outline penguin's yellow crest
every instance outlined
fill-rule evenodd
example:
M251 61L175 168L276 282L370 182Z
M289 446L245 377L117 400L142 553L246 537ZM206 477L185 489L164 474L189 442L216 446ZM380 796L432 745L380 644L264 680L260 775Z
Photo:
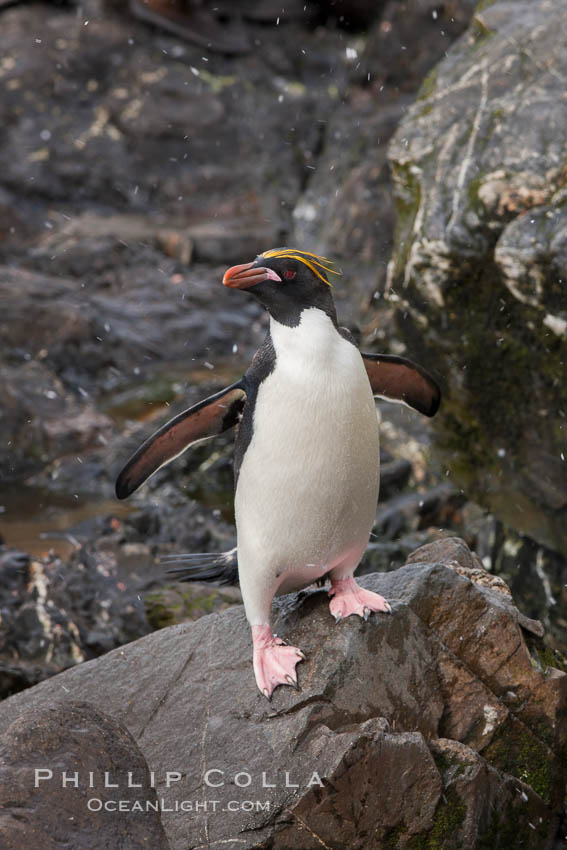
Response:
M283 248L279 249L272 249L261 253L265 259L276 258L291 258L303 263L323 282L330 286L332 285L326 277L321 273L320 268L326 273L331 273L339 276L341 273L329 267L334 263L325 257L308 252L289 248Z

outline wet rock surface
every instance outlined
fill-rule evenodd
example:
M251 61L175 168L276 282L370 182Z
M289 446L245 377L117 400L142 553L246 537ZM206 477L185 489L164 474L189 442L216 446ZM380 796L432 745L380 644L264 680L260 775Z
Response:
M0 795L2 811L0 818L0 840L4 850L23 848L53 850L69 845L78 850L91 850L95 847L121 847L135 850L169 850L169 845L158 813L152 809L129 812L114 812L111 818L101 818L97 802L90 810L86 802L93 795L85 786L74 787L75 778L84 776L88 784L90 772L101 806L113 801L115 790L105 786L105 775L112 778L106 784L119 782L126 786L129 773L137 787L130 790L132 801L157 803L157 797L144 756L125 727L109 715L87 703L71 700L64 705L52 705L24 712L12 722L0 739Z
M470 2L430 3L309 5L269 21L247 13L247 31L255 49L245 56L203 55L204 50L135 21L125 8L93 0L79 6L16 5L2 10L2 40L6 47L0 78L3 93L0 121L5 130L0 142L0 293L9 320L1 327L1 367L15 414L0 417L3 480L20 481L55 458L46 444L44 413L18 392L18 379L38 361L45 371L34 378L44 392L67 398L58 418L67 420L70 402L79 418L77 448L96 447L107 422L82 422L104 412L109 396L147 394L137 413L178 396L179 371L193 364L220 376L239 374L263 335L259 307L218 285L224 268L274 245L296 241L339 258L349 282L347 291L336 287L344 321L357 326L378 284L369 268L384 270L390 253L392 221L391 189L384 158L385 144L425 72L464 25L471 8ZM32 422L31 434L12 440L16 416ZM377 171L365 154L378 145L381 159ZM421 43L419 63L408 62L402 46L412 55ZM392 56L386 72L382 54L389 43ZM421 38L426 24L432 38ZM55 420L50 427L65 431Z
M563 378L567 353L567 317L565 297L565 132L567 114L563 97L567 58L557 32L567 23L566 6L557 0L534 3L484 3L477 9L468 31L427 78L419 96L397 130L389 151L396 186L398 221L391 285L400 304L400 326L409 345L417 345L445 378L447 395L437 427L437 443L454 480L505 524L563 556L567 553L566 383Z
M0 547L2 626L0 637L0 693L4 698L68 667L94 657L149 632L151 628L146 619L143 602L133 582L128 588L118 575L116 560L109 551L83 549L64 564L58 557L37 559L13 550L4 550Z
M0 412L0 474L3 485L0 525L7 542L2 563L21 557L19 571L4 575L1 661L5 670L0 693L6 695L162 626L227 606L239 597L211 587L171 586L157 560L162 553L223 550L234 546L232 494L232 433L189 453L153 477L128 505L114 504L114 479L127 458L158 425L241 375L264 334L266 320L256 303L219 285L225 267L270 246L312 239L299 226L310 184L321 195L320 173L340 187L349 176L363 137L369 147L381 135L381 153L400 113L398 98L410 98L423 71L391 73L386 81L378 68L380 20L406 34L432 18L431 9L404 3L404 14L378 3L339 27L339 8L281 17L280 24L250 21L246 24L257 45L250 55L234 58L212 55L135 21L124 8L91 0L79 8L27 4L2 11L2 39L7 47L1 70L3 135L0 141L1 298L6 321L0 327L0 383L7 401ZM428 427L385 407L382 503L399 498L379 520L375 538L361 571L399 567L409 552L457 516L459 498L449 486L428 513L410 491L435 487L435 477L426 470ZM340 258L348 285L336 288L342 320L357 329L377 284L357 271L361 255L375 268L372 243L361 253L357 239L336 254L345 211L358 222L373 214L368 200L341 195L333 212L336 228L327 229L323 249ZM424 51L432 64L442 51L445 35ZM382 174L385 217L391 228L386 171ZM454 16L454 7L439 9L443 22ZM28 539L40 529L46 541Z
M519 614L505 589L480 582L478 563L462 540L450 539L415 552L409 564L393 572L365 577L362 584L387 596L393 605L393 615L351 618L336 626L329 615L327 594L321 589L281 598L276 609L276 631L303 648L308 658L299 668L300 693L280 687L269 704L256 690L253 682L249 631L241 607L206 617L193 624L167 628L66 672L0 704L0 726L4 731L25 711L19 725L41 727L47 706L55 704L64 724L68 702L78 700L126 727L156 776L156 792L167 804L160 816L171 848L236 842L243 847L288 848L368 846L368 835L377 846L402 848L436 842L441 847L517 846L511 836L521 835L522 846L539 850L552 847L563 796L567 677L544 656L541 625ZM217 800L217 807L175 811L175 799L196 801ZM259 799L265 807L260 811L228 807L229 802ZM179 779L167 786L166 770L179 772ZM26 785L26 775L20 774L15 787Z
M0 544L0 608L2 615L0 634L0 698L6 697L72 666L94 658L157 629L175 622L191 621L240 601L239 591L235 588L219 589L210 585L178 585L166 582L164 566L159 563L158 555L180 547L185 551L220 550L233 545L234 529L218 517L204 514L196 503L185 500L182 506L162 505L158 508L135 511L123 517L99 517L81 524L65 535L72 543L72 553L62 558L53 551L41 558Z

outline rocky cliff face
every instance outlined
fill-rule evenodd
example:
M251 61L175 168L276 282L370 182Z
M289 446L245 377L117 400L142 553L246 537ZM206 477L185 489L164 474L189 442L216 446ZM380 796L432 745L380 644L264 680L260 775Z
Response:
M336 26L345 4L331 3L329 21L319 5L263 23L247 21L246 28L255 49L243 57L217 56L134 20L124 3L84 0L77 11L70 5L17 4L2 10L0 33L3 47L0 155L0 298L4 311L0 334L0 390L5 401L0 411L0 478L17 483L61 458L112 443L118 405L128 417L144 415L179 396L184 383L221 387L239 376L264 334L259 306L221 291L223 269L276 245L297 242L309 250L328 250L343 263L348 286L337 287L343 321L357 323L384 270L391 250L392 200L385 158L386 142L422 78L469 19L473 0L410 0L366 4L369 39ZM380 163L371 161L378 147Z
M567 300L564 287L567 273L567 170L565 81L567 77L567 56L562 35L567 25L567 8L561 0L535 2L481 3L467 32L428 77L417 100L403 120L389 149L396 188L398 224L389 288L400 307L400 324L407 341L445 378L446 397L438 428L438 444L448 467L467 492L512 527L563 554L567 553Z
M511 848L520 834L523 848L551 848L563 799L565 745L567 741L567 676L554 665L563 663L543 650L541 625L520 615L502 582L486 573L462 541L450 538L419 549L397 572L365 577L362 583L390 598L394 615L333 624L325 591L319 590L279 599L276 631L304 648L308 660L299 667L300 692L279 688L270 704L254 689L249 632L241 607L157 632L5 700L0 706L1 748L8 754L3 771L1 832L4 847L33 846L33 835L78 846L78 834L93 827L85 811L88 800L161 801L161 820L168 843L160 836L160 819L146 818L156 847L297 848ZM146 847L135 808L99 819L108 846ZM79 771L79 787L61 788L61 770ZM34 768L52 769L53 775L34 788ZM104 770L118 789L104 788ZM134 771L131 781L141 787L128 788L128 770ZM94 788L88 788L89 771L94 771Z

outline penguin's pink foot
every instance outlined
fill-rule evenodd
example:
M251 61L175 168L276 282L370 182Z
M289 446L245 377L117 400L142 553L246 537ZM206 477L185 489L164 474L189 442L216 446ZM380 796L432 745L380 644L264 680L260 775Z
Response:
M391 613L391 608L388 602L380 595L362 588L358 585L353 577L332 580L332 585L328 595L332 597L330 604L330 611L337 623L351 614L357 614L366 620L372 611Z
M253 663L255 676L258 687L264 696L270 699L274 689L279 685L290 685L298 689L297 676L295 668L300 661L305 659L305 655L300 649L288 645L281 639L273 635L268 625L252 626L253 648Z

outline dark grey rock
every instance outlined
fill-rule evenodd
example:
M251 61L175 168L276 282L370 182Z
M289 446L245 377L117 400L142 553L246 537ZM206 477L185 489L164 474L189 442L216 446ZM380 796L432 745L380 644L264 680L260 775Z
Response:
M468 31L427 78L417 99L398 129L389 150L397 194L398 225L390 285L399 306L399 324L409 347L443 379L445 398L436 429L443 461L469 497L490 509L504 524L565 555L567 551L567 465L564 461L567 407L567 384L563 379L567 349L567 316L564 293L566 241L564 143L567 113L563 96L567 59L561 34L567 24L567 8L561 0L519 1L481 4Z
M214 368L203 367L211 358L219 365L211 351L222 339L224 346L224 363L236 360L231 347L239 342L246 352L255 344L250 327L260 310L247 299L234 308L234 301L221 283L223 266L214 271L198 267L174 277L162 274L156 279L154 270L144 269L144 257L138 256L135 277L122 278L125 270L114 264L114 278L82 281L0 266L0 292L6 319L0 332L3 358L12 363L34 364L38 360L81 398L133 382L141 371L149 381L148 365L161 361L183 362L185 379L193 365L214 381ZM180 368L171 370L169 390L180 377ZM171 401L172 395L161 400Z
M41 469L46 465L63 454L78 454L104 443L112 429L112 423L108 417L96 409L92 403L82 401L69 391L45 364L37 360L31 360L18 366L10 365L0 368L0 393L3 399L0 414L0 433L2 437L0 452L0 476L4 483L21 479Z
M56 557L32 558L23 554L14 564L14 553L0 551L0 606L2 614L0 633L0 698L15 693L86 659L90 659L148 633L152 629L146 619L143 600L133 579L127 589L119 572L117 559L111 550L99 546L95 551L86 547L74 553L67 563ZM148 553L147 560L153 562Z
M298 241L311 245L313 250L339 260L348 280L348 291L343 308L346 320L360 323L361 312L369 326L378 312L380 326L387 324L387 310L381 301L372 299L373 294L381 295L385 287L388 264L391 258L395 219L392 181L387 159L388 142L412 102L426 74L444 55L449 46L466 27L474 10L475 0L441 0L391 0L384 4L379 17L369 29L364 47L351 63L350 78L353 83L348 96L328 118L321 153L305 191L294 208L295 231ZM378 340L383 350L391 344L390 337Z
M380 21L370 29L367 42L359 64L354 71L353 77L361 83L379 83L388 89L414 94L431 68L441 59L449 46L468 26L476 5L474 0L390 0L385 5Z
M220 282L222 272L201 274L196 270L184 273L176 283L161 274L158 282L148 267L123 286L108 287L4 267L0 271L0 295L6 320L0 330L3 364L0 360L0 385L4 401L0 415L0 432L3 436L0 454L0 474L5 482L16 481L38 472L58 457L66 456L62 478L72 493L81 488L72 483L87 470L77 470L75 455L103 446L102 456L108 468L107 443L114 433L113 421L97 407L141 413L185 395L180 410L191 404L191 388L184 391L191 379L191 365L203 386L226 385L243 371L242 359L261 338L260 328L255 332L250 326L260 310L248 301L236 309ZM163 367L163 375L148 368L167 361L185 365ZM216 346L224 353L220 363L210 350ZM215 291L215 310L210 311L211 291ZM121 452L129 450L120 443ZM201 395L196 389L194 401ZM87 478L96 478L90 470Z
M0 739L0 844L6 850L21 848L53 850L71 846L77 850L94 850L105 847L127 850L170 850L158 811L146 807L146 801L157 806L158 800L144 756L125 727L103 711L83 702L70 699L27 710L11 723ZM133 809L119 812L117 801L127 796ZM128 774L132 780L138 787L128 788ZM105 805L115 806L111 814L103 809ZM106 784L119 787L105 787L105 773L108 780ZM91 774L93 788L88 787ZM68 778L65 786L63 773Z
M394 541L371 540L356 571L357 576L375 572L385 572L396 569L405 564L408 554L414 551L416 547L426 542L430 538L429 531L404 534Z
M555 648L564 650L567 631L567 626L564 613L567 607L567 566L566 559L556 552L540 545L535 541L517 534L510 529L499 528L498 545L495 550L493 570L508 583L514 598L519 606L530 618L540 620L545 628L548 643Z
M82 8L90 24L83 30L77 28L75 10L50 9L48 30L44 28L45 12L42 6L8 9L2 13L2 30L13 61L6 70L6 92L0 117L7 131L0 150L4 188L14 195L16 211L25 210L28 198L50 200L52 213L47 222L56 229L64 226L55 207L63 205L62 212L96 211L106 216L110 209L175 216L190 224L248 221L250 240L256 224L257 251L267 236L272 248L278 234L289 229L291 205L307 175L319 133L316 119L331 110L338 94L329 95L327 78L330 72L337 87L347 79L342 32L322 29L314 36L299 19L281 27L247 25L256 43L251 54L239 60L206 54L203 48L185 44L132 19L125 7L91 1ZM33 51L27 50L29 33L43 29L43 35ZM34 219L36 238L45 227L45 214L36 210ZM33 91L33 106L27 107L22 91ZM55 87L45 68L55 69ZM15 155L23 149L30 152L25 158Z
M171 849L227 842L240 847L317 848L367 847L370 834L382 845L402 848L436 839L442 847L508 846L509 835L521 833L526 847L541 850L551 847L563 798L567 676L545 663L540 639L531 632L529 649L521 616L503 589L483 584L471 553L457 540L436 545L437 558L455 564L412 563L392 573L364 577L363 584L389 597L394 614L362 621L351 617L337 627L328 613L328 596L322 589L281 598L275 612L275 630L304 649L308 660L299 666L300 693L280 687L269 704L256 690L252 673L249 630L240 607L202 618L194 624L167 628L75 668L0 704L0 725L3 730L24 710L34 711L54 698L85 701L126 725L156 776L157 793L172 809L175 800L220 801L190 812L163 811L162 818ZM167 770L181 772L181 780L166 788ZM308 785L316 772L323 784ZM236 811L225 811L232 800ZM255 810L256 799L266 808Z
M394 460L384 463L381 462L380 473L380 494L382 499L387 498L393 494L403 489L407 484L411 475L412 469L411 463L406 459Z
M447 526L450 514L465 502L462 492L453 486L444 482L425 492L411 492L392 497L383 504L378 505L375 523L373 531L384 540L391 540L400 536L401 532L412 531L431 526Z
M108 395L147 389L147 406L167 403L178 396L176 387L194 366L205 372L212 366L225 376L236 362L238 372L263 336L258 306L223 289L221 279L227 264L252 258L263 249L283 243L290 231L292 206L310 172L324 116L333 109L339 92L329 93L328 74L339 88L347 81L342 32L322 28L316 36L301 16L280 29L249 23L257 48L241 60L212 55L133 20L125 6L89 0L79 8L25 3L2 11L1 36L7 59L1 75L5 96L0 107L0 240L4 265L0 271L0 297L4 311L1 335L0 371L15 369L2 379L12 388L19 376L23 385L30 359L46 367L45 386L57 381L76 398L79 413L86 397L97 407L113 403ZM29 422L29 439L14 440L15 422L0 419L1 446L11 440L10 458L0 458L2 480L20 480L54 458L42 445L42 412L15 398L14 416ZM54 441L59 445L67 440L63 426L70 413L61 406ZM151 367L168 364L159 377ZM67 448L74 452L77 441L69 438ZM298 49L301 38L309 49Z

